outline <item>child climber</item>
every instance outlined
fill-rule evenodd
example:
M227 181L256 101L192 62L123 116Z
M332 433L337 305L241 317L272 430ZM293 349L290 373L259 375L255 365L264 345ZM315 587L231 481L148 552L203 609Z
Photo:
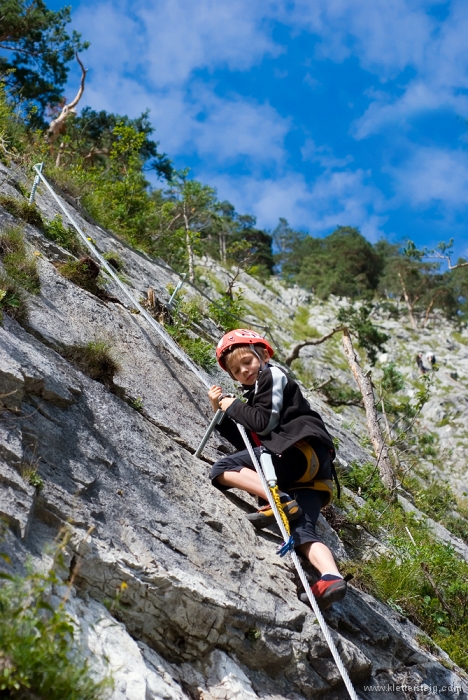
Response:
M316 524L321 509L331 501L334 448L332 440L319 414L311 409L296 382L281 369L268 363L274 351L267 340L254 331L238 329L225 334L218 344L216 354L219 364L235 380L240 382L245 390L246 403L236 398L223 397L221 386L212 386L208 393L214 412L220 408L226 413L216 429L240 451L219 460L213 465L211 476L213 484L221 490L236 488L246 491L267 502L267 497L235 423L243 425L249 431L257 458L265 450L271 454L276 473L282 504L290 522L295 548L305 555L322 576L311 588L320 608L325 609L346 595L347 585L337 568L332 553L316 534ZM275 521L271 506L266 505L248 517L257 528L265 527Z

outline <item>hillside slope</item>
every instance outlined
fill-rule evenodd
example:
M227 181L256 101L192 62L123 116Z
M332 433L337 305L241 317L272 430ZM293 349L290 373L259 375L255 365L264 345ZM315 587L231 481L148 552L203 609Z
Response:
M115 675L113 700L204 699L298 700L321 697L339 700L348 697L313 614L298 599L298 588L289 560L276 557L277 535L253 530L244 514L254 509L253 502L237 493L228 498L210 486L208 465L227 450L221 439L211 438L201 461L193 455L211 416L205 387L170 351L140 316L118 300L119 289L106 282L107 300L82 289L59 274L56 265L70 254L45 238L39 230L27 224L26 238L37 253L41 293L28 299L29 315L21 324L5 315L0 332L0 390L5 408L0 425L0 511L9 526L4 545L18 571L30 555L38 565L47 566L46 550L66 523L71 530L67 561L75 583L69 606L91 655ZM428 649L418 628L399 612L351 585L349 596L325 615L360 698L425 698L425 690L395 690L397 685L438 687L433 697L468 698L467 678L435 644ZM441 422L456 407L455 419L438 427L441 443L455 441L453 460L459 493L465 491L467 346L438 332L441 392L426 405L424 420ZM317 304L299 290L269 289L244 275L245 299L257 321L270 325L273 337L283 349L292 343L291 317L301 304L310 307L311 324L321 333L333 322L333 304ZM124 261L124 276L137 297L145 297L150 285L162 303L168 300L167 284L177 281L177 275L134 250L75 212L76 219L102 252L116 251ZM336 413L315 392L307 394L338 440L341 464L371 463L360 408ZM113 393L63 358L64 348L93 341L106 341L119 365ZM394 325L389 349L412 375L411 357L423 342L433 349L433 335L413 338L401 324ZM322 536L342 562L350 556L335 530L321 517ZM14 181L24 181L24 174L2 168L3 193L19 198ZM314 367L341 366L323 348L308 354ZM45 218L52 219L59 211L49 196L40 192L36 201ZM439 533L468 561L468 547L435 522ZM35 489L23 477L25 465L35 465L44 487ZM19 221L0 208L0 225L3 229ZM113 598L120 589L120 605L109 613L102 603ZM223 271L205 261L205 274L223 275ZM368 690L371 685L387 686L387 690ZM215 372L212 380L228 383ZM460 380L449 377L457 370Z

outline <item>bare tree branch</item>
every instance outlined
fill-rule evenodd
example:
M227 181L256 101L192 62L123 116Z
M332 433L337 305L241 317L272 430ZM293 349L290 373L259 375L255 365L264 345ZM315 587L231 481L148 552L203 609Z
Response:
M435 292L427 308L424 320L421 325L422 328L425 328L429 320L430 314L437 298L441 295L445 293L446 289L440 289Z
M317 345L321 344L331 337L336 333L343 330L343 326L338 326L333 328L330 332L318 339L301 341L292 348L290 353L285 360L285 362L289 367L293 361L299 357L300 350L304 347L308 346Z
M440 253L435 252L437 251L432 251L430 255L429 253L426 257L433 258L443 259L447 261L449 271L452 270L463 267L468 266L468 261L452 265L450 256Z
M82 96L84 91L87 69L85 69L77 52L75 56L81 68L82 74L79 89L74 99L68 104L64 105L59 116L50 123L48 129L46 137L50 143L54 143L58 136L64 133L66 128L66 121L71 114L76 114L76 107Z
M316 386L310 388L311 391L319 391L329 384L336 379L335 378L332 374L328 378Z

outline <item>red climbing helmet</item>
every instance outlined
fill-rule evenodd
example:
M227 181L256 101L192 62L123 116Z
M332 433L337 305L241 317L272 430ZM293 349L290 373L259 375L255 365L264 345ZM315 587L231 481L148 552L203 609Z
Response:
M216 357L218 362L223 369L226 370L224 359L224 357L231 348L237 345L248 345L246 344L260 345L266 349L271 357L274 355L274 350L266 339L262 336L254 331L243 329L234 329L223 336L218 343L216 351Z

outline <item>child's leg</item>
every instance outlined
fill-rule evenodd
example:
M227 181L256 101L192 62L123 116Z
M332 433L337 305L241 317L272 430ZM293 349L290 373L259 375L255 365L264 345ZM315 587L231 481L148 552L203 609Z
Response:
M314 567L320 572L321 578L311 587L320 609L325 609L335 602L342 600L346 594L347 585L340 574L331 551L320 539L316 532L316 525L322 504L322 497L323 493L312 489L297 489L292 492L296 500L302 509L302 515L296 522L292 523L291 527L296 549L306 556ZM300 599L307 603L308 599L306 594L302 594Z
M245 467L237 471L226 471L219 475L216 480L218 484L225 488L237 488L264 499L267 499L259 477L257 473L246 467Z
M226 490L230 488L238 488L252 494L262 498L266 498L259 476L256 472L248 451L244 450L222 458L213 465L211 472L212 484L221 490ZM255 452L258 458L261 452L256 447Z
M259 477L252 462L249 451L245 450L223 458L214 464L211 471L211 477L213 485L221 490L226 490L232 488L238 488L258 497L268 504L268 500ZM247 516L254 526L260 528L270 525L274 520L274 514L271 508L267 505L256 512ZM284 506L286 515L290 520L299 516L300 512L296 502L285 493L280 492L280 497ZM261 449L255 448L255 454L259 460Z
M332 553L326 545L318 541L306 543L297 547L297 550L301 552L320 573L322 575L326 573L340 575Z
M295 548L307 557L311 563L321 574L326 573L339 573L332 554L330 550L321 540L316 531L316 525L323 503L323 492L307 488L302 489L294 489L291 493L302 509L302 516L292 524L291 528L294 539Z

